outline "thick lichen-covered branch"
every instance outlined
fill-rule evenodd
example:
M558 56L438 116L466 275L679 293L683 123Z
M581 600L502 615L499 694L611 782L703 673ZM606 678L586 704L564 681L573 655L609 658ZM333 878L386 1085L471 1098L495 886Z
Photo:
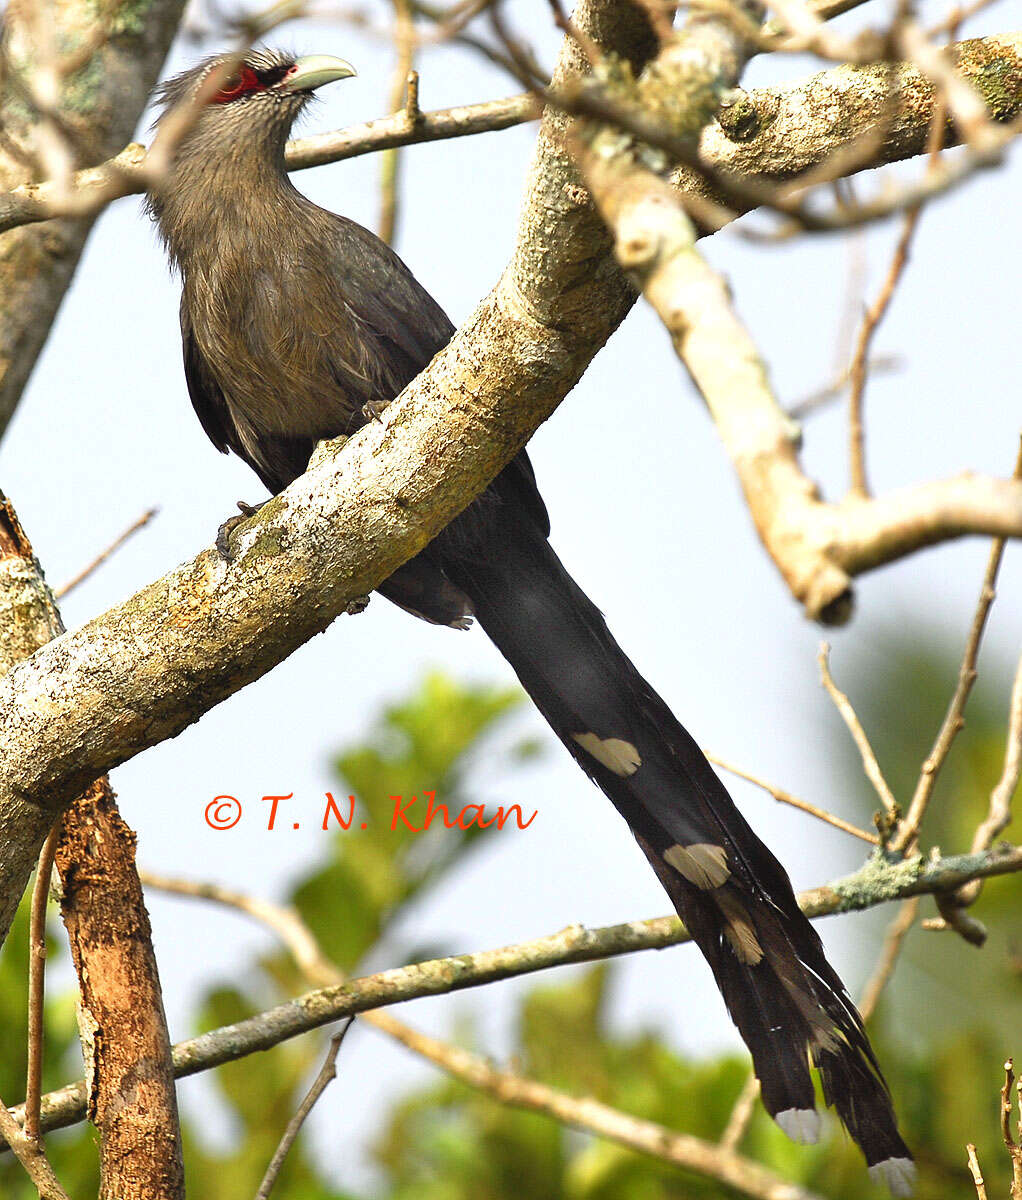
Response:
M755 89L736 97L702 135L699 152L718 171L782 181L800 175L877 130L880 139L870 148L869 165L897 161L925 153L936 93L932 83L911 63L842 66L776 87ZM1022 111L1022 31L965 41L953 46L953 57L960 75L981 95L993 119L1002 123L1016 119ZM949 124L944 144L952 144L958 136Z
M174 1046L174 1072L179 1077L194 1074L269 1048L285 1040L350 1015L417 998L445 994L567 964L589 962L643 950L662 949L689 941L689 936L677 917L671 916L590 929L575 924L555 934L508 947L438 959L386 971L332 987L321 988L235 1024L203 1034ZM812 918L870 908L883 903L953 890L970 881L1022 871L1022 846L1002 845L981 853L891 862L878 853L854 874L799 894L799 905ZM61 1128L82 1118L85 1104L84 1084L79 1082L43 1097L41 1120L42 1129Z
M758 534L791 591L811 617L837 624L851 613L852 577L922 548L968 534L1022 537L1022 482L968 475L919 485L873 498L852 494L840 503L827 503L802 466L800 429L783 410L770 384L767 365L734 309L726 282L710 268L695 246L697 234L680 194L632 153L617 151L615 130L603 128L575 141L587 181L614 236L616 255L662 320L678 353L705 401L741 483Z
M0 491L0 676L65 631L29 541L10 502ZM0 930L6 932L43 844L56 819L56 813L43 804L0 807L0 890Z

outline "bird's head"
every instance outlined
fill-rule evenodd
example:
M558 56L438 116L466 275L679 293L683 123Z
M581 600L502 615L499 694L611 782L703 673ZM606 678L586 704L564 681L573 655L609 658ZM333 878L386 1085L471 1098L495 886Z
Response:
M159 129L175 109L179 109L200 94L215 70L221 73L211 91L207 85L201 112L180 143L179 154L210 153L234 157L246 149L269 150L281 154L292 125L310 99L314 91L328 83L357 75L356 69L342 59L324 55L297 57L280 51L250 50L224 74L231 55L210 57L159 86L154 96L161 110L154 126Z

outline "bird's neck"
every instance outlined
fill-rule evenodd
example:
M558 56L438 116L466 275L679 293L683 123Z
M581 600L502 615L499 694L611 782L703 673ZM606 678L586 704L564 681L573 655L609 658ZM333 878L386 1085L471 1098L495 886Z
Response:
M279 240L296 212L306 202L292 185L284 168L283 151L239 154L234 147L218 160L205 153L178 155L170 177L149 203L170 254L185 276L196 270L204 272L218 260L242 257L255 262Z

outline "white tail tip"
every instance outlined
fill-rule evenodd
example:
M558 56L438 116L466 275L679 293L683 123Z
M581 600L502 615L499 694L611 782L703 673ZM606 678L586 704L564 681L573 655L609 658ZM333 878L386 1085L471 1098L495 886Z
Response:
M814 1144L819 1140L820 1132L820 1118L815 1109L797 1109L793 1108L777 1113L773 1118L786 1135L793 1141L800 1144Z
M900 1199L913 1196L917 1174L915 1164L911 1159L903 1157L893 1157L868 1167L868 1173L875 1184L885 1184L892 1195Z

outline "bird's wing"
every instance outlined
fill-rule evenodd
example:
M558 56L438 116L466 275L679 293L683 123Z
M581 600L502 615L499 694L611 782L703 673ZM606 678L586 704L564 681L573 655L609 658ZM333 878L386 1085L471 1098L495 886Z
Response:
M361 325L368 328L380 343L387 370L380 383L389 394L378 397L383 402L391 400L419 373L449 340L455 328L440 306L416 279L404 262L388 245L354 222L332 214L337 252L337 278L347 306Z
M188 392L194 409L206 434L217 449L225 454L232 450L236 453L241 453L240 441L225 398L208 367L199 349L194 336L183 296L180 308L180 322L185 375Z
M395 397L451 339L455 327L441 307L415 277L401 258L384 242L355 222L333 214L339 264L337 275L343 287L346 304L358 320L374 333L385 361L380 382L386 394L379 398L384 404ZM502 473L490 502L502 501L527 512L544 535L549 534L549 520L527 453L523 449ZM486 500L480 500L458 529L467 533L469 542L476 541L480 531L465 528L486 523Z

